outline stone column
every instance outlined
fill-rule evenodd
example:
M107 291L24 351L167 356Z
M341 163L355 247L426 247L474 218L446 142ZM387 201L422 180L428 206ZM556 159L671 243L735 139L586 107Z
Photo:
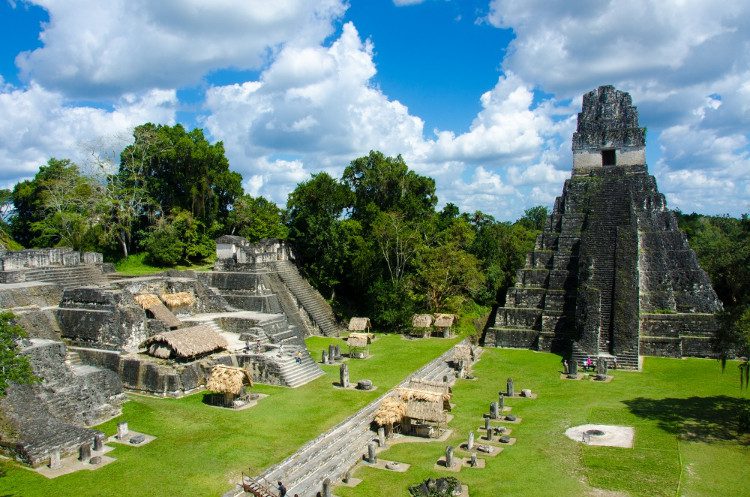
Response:
M454 463L453 454L453 447L451 446L447 446L446 449L445 453L445 457L446 467L449 468L453 467Z
M329 345L328 350L328 359L331 364L335 362L335 349L333 345Z
M61 467L62 465L61 461L61 457L59 448L53 450L50 456L50 460L49 467L51 469L57 469Z
M126 422L119 422L117 425L117 439L120 440L125 440L127 437L129 433L128 427L128 423Z
M323 350L322 353L321 363L326 364L328 363L328 354L326 350Z
M346 388L350 386L348 366L345 362L340 365L340 383L341 387Z
M485 422L484 430L490 430L491 428L490 419L491 418L488 417L484 418Z
M380 427L378 430L378 440L380 447L386 447L385 427Z
M349 470L347 470L342 479L343 482L348 484L351 478L351 471Z
M470 462L470 466L472 467L476 467L477 465L477 454L475 453L471 453Z
M376 448L376 444L374 442L370 442L368 445L368 455L367 460L368 462L373 464L377 462Z
M598 357L597 360L596 366L596 370L597 374L603 375L606 376L607 374L607 364L606 359L602 357Z
M331 497L331 481L329 478L325 478L322 484L322 497Z
M576 360L572 359L569 363L569 375L574 377L578 375L577 371L578 365Z
M102 433L98 433L95 435L93 449L95 451L99 451L103 450L104 445L105 435Z
M340 347L338 344L334 346L334 350L335 354L334 356L336 360L340 360L341 358Z
M87 442L82 444L79 447L79 455L78 459L82 462L87 462L91 457L91 444Z
M486 429L486 439L487 441L491 441L492 439L492 435L493 431L492 427L490 427Z
M493 419L497 419L499 418L499 414L498 403L493 401L490 405L490 418Z
M503 412L505 407L504 400L505 399L504 392L499 392L498 399L498 408L500 413L502 413Z
M513 397L514 395L514 386L512 377L507 379L507 383L506 385L507 391L506 395L509 397Z
M474 433L472 430L469 434L467 445L467 450L472 450L474 446Z

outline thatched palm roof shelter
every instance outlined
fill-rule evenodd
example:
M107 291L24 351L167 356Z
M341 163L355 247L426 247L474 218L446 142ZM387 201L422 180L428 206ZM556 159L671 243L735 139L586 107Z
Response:
M224 338L206 325L200 325L158 334L146 340L145 345L150 355L161 358L172 358L182 360L187 360L206 355L219 350L226 349L229 345Z
M354 317L350 319L348 330L351 331L370 331L371 327L371 323L369 318L365 317Z
M215 365L212 369L208 380L206 386L208 390L218 393L230 394L236 396L241 394L245 384L252 386L252 377L249 371L241 368L223 365Z
M353 358L364 358L369 356L369 348L370 340L366 334L358 333L352 333L346 340L349 347L349 355Z
M358 337L349 337L346 339L348 344L350 348L366 348L369 342L366 337L362 337L356 336Z
M396 396L390 396L382 401L375 415L374 419L375 423L381 426L386 426L391 427L395 424L400 423L403 419L406 412L406 403Z
M164 304L156 294L139 294L134 296L135 301L149 314L155 319L161 322L170 329L175 329L182 325L182 323Z
M214 404L220 404L226 407L232 407L234 402L242 393L246 384L252 386L252 377L249 371L241 368L223 365L215 365L212 369L206 385L207 389L216 393L208 396L208 402Z
M456 315L450 314L435 314L434 326L439 328L446 327L451 327L454 323Z
M160 295L160 298L169 309L173 311L175 310L182 309L192 306L195 302L195 298L193 294L189 292L176 292L174 293L164 293Z
M434 327L443 334L443 337L447 338L451 336L452 327L454 323L456 316L452 314L441 314L439 313L435 315Z
M420 401L416 400L412 400L406 403L405 417L414 420L433 423L445 423L447 420L447 415L443 408L443 403L439 401L433 402Z
M433 319L432 315L426 314L418 314L413 316L412 321L412 325L410 333L411 335L416 336L426 337L430 335L432 328Z
M443 409L450 410L450 401L452 396L450 388L447 384L440 382L434 382L426 380L412 378L406 386L397 390L402 400L407 401L439 402Z
M413 316L412 321L412 328L428 328L432 325L433 321L433 317L428 314L418 314Z
M347 339L351 338L352 339L362 339L366 340L368 344L373 343L371 342L375 339L375 335L372 333L365 333L351 332L348 337Z

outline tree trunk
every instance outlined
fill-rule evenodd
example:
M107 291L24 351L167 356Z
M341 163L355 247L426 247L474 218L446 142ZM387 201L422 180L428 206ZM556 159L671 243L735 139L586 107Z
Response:
M121 247L122 247L123 257L126 258L128 257L128 250L127 243L125 238L122 234L118 237Z

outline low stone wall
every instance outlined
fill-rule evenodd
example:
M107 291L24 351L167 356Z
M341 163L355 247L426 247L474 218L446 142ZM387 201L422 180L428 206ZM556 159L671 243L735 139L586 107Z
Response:
M73 348L79 355L83 363L103 367L115 372L120 376L123 386L127 389L165 397L179 397L204 387L213 366L219 364L230 366L247 368L252 371L254 382L278 385L283 385L280 366L270 356L252 354L223 354L183 364L161 362L144 355L122 355L113 351L82 348Z
M56 312L63 337L78 345L135 351L148 336L147 320L144 311L135 301L130 293L115 289L90 287L65 290L60 307Z
M62 297L62 291L60 287L54 284L34 282L0 286L0 308L5 309L12 309L16 307L22 307L34 305L41 307L58 305Z
M485 337L485 343L488 345L493 344L497 347L524 348L537 349L540 332L532 329L521 329L499 328L492 327L487 330Z

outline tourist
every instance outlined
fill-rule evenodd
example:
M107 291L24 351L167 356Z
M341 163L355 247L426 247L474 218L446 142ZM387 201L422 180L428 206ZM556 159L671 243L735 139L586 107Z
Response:
M298 350L295 354L295 360L297 364L301 364L302 362L302 355L301 351Z
M617 359L615 356L613 359L613 369L617 369Z
M564 374L569 374L569 365L567 360L563 360Z
M279 497L283 497L286 495L287 491L286 487L285 487L281 481L278 481L278 487Z

